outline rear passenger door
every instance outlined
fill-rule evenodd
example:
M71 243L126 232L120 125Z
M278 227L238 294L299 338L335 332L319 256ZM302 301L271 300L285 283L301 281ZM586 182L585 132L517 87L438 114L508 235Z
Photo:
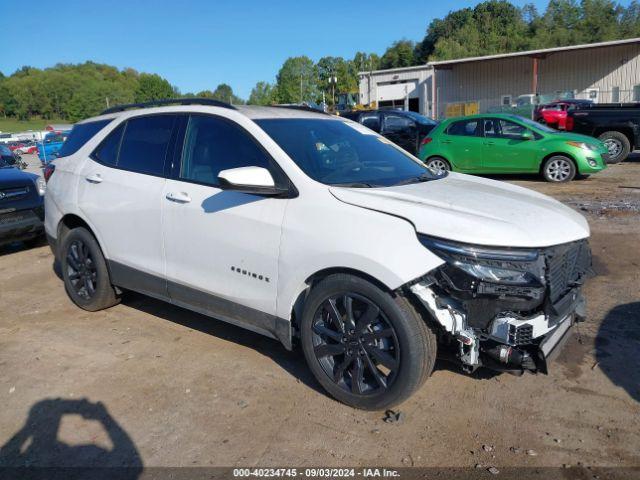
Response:
M454 165L454 170L466 172L474 172L482 170L482 161L484 142L482 135L482 121L478 117L452 122L447 128L443 134L438 136L440 150L445 158Z
M79 207L95 232L108 260L114 283L157 296L166 297L166 286L162 243L161 202L165 181L165 169L172 154L172 137L178 116L164 114L134 117L116 127L95 150L80 171L78 194Z
M162 198L168 288L172 301L264 333L273 331L272 318L276 311L278 272L278 257L283 217L288 199L248 194L221 188L218 178L219 171L238 167L257 166L269 169L278 186L287 182L268 154L247 131L236 123L221 116L192 114L183 130L182 155L175 163L172 178L167 181Z

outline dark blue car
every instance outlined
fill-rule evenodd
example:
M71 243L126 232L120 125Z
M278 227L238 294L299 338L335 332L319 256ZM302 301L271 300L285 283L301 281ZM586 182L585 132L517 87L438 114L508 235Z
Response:
M16 167L16 160L9 148L0 144L0 245L20 240L33 243L38 241L43 234L44 208L43 200L46 186L43 178L35 174L22 171Z

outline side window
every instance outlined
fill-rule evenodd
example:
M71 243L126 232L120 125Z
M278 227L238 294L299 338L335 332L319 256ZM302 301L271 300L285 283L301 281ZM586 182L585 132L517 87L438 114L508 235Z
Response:
M478 120L467 120L461 121L454 122L448 127L447 132L448 135L463 136L477 136L479 124Z
M514 140L520 140L528 129L523 126L509 121L503 120L499 120L499 130L500 128L499 136L502 138ZM494 120L494 124L496 123Z
M366 114L362 114L360 118L360 123L368 128L377 132L380 132L381 128L379 115L376 113L370 113Z
M384 114L384 127L385 131L396 132L415 127L415 122L408 118L400 115L388 114Z
M116 166L117 162L118 152L124 128L124 124L121 124L110 133L100 144L91 155L91 158L107 166Z
M120 147L117 165L120 168L136 172L161 176L164 171L164 163L176 116L172 115L151 115L128 119Z
M219 185L218 176L220 171L239 167L256 166L270 169L270 160L251 137L240 127L229 121L217 117L204 115L194 115L189 118L184 144L180 175L182 179L215 186Z

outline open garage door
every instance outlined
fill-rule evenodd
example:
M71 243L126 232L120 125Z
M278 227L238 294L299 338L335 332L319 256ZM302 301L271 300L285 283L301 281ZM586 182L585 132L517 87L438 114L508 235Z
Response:
M417 80L389 83L381 83L377 85L377 100L379 108L396 108L405 109L405 100L408 96L408 106L411 111L419 112L419 92L417 88L418 84Z

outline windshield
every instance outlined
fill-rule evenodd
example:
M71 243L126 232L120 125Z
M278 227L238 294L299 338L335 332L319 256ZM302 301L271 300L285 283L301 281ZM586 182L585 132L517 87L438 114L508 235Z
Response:
M438 123L432 119L412 111L404 111L404 113L418 123L425 125L435 125Z
M388 186L430 180L439 177L413 157L383 137L357 123L325 119L264 119L255 121L292 159L310 178L325 184L358 187L371 187Z
M547 126L526 118L522 117L518 117L517 119L521 122L530 127L536 128L537 130L548 133L558 133L558 131Z

